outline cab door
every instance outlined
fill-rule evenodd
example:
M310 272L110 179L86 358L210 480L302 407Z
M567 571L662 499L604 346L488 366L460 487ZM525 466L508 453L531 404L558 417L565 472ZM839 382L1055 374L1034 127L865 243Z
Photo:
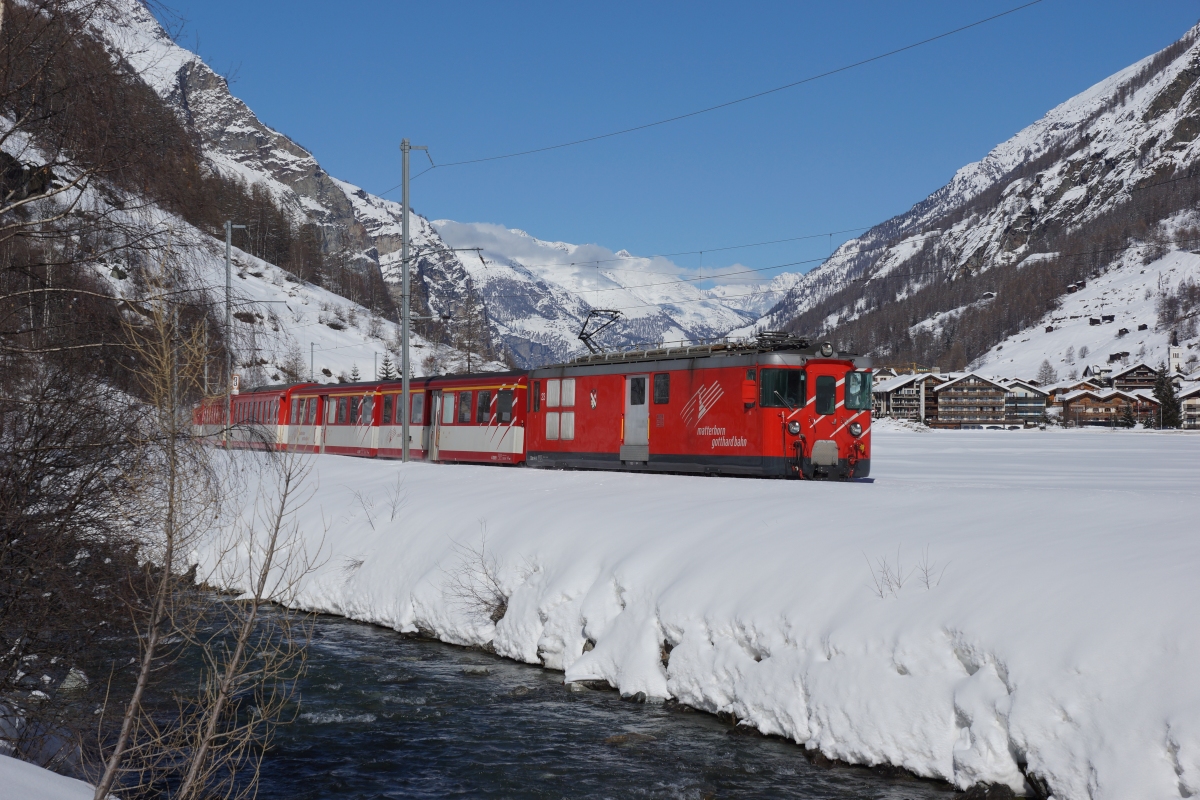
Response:
M648 441L649 421L648 388L649 376L644 374L625 376L625 398L624 433L620 453L620 461L645 462L649 461L649 446Z

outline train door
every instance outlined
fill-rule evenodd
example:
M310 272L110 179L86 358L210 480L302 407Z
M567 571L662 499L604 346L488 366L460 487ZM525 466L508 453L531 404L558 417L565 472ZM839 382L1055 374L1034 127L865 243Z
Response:
M620 461L648 462L649 458L649 408L647 396L648 375L632 375L625 378L625 401L624 434L620 454Z
M324 453L325 449L327 434L327 429L330 413L332 409L328 395L320 395L319 402L317 408L317 417L315 421L314 434L317 452Z
M428 454L428 460L432 462L437 461L440 455L439 449L440 435L443 413L443 394L441 390L433 390L431 394L430 423ZM451 403L451 413L453 404Z

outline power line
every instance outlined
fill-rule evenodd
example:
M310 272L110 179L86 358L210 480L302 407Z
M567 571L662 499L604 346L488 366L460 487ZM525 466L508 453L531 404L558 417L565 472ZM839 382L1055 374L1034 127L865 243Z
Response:
M524 156L556 150L615 137L660 126L716 111L809 83L885 59L988 23L1041 3L1044 0L1032 0L1021 5L962 26L889 51L776 87L690 112L606 133L552 145L493 156L463 160L441 164L434 164L419 175L434 169L482 163ZM387 190L386 194L395 190L398 186Z

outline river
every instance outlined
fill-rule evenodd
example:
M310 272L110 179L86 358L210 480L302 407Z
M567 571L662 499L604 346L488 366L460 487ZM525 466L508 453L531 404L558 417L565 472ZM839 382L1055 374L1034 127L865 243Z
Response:
M326 616L317 620L298 720L281 728L264 764L259 797L271 800L401 798L787 798L920 800L953 797L945 785L855 767L814 765L794 743L735 731L716 717L677 706L623 702L616 692L564 687L561 673L509 661L481 652L406 637L386 629Z

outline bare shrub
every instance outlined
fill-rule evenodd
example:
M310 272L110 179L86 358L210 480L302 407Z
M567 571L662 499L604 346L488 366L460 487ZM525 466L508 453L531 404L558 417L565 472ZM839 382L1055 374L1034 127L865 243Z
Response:
M459 543L455 543L454 550L460 563L448 571L447 594L452 601L471 616L485 618L493 623L500 622L507 610L508 598L500 583L498 562L494 555L487 553L487 536L486 521L480 520L481 534L478 546Z
M937 563L930 558L930 547L926 544L916 568L918 579L927 590L939 585L943 575L950 562L944 563L939 571Z
M889 556L878 557L874 562L863 553L871 573L871 583L868 587L879 599L884 599L889 595L897 598L904 585L911 576L912 572L905 573L901 561L901 552L898 546L894 563Z

